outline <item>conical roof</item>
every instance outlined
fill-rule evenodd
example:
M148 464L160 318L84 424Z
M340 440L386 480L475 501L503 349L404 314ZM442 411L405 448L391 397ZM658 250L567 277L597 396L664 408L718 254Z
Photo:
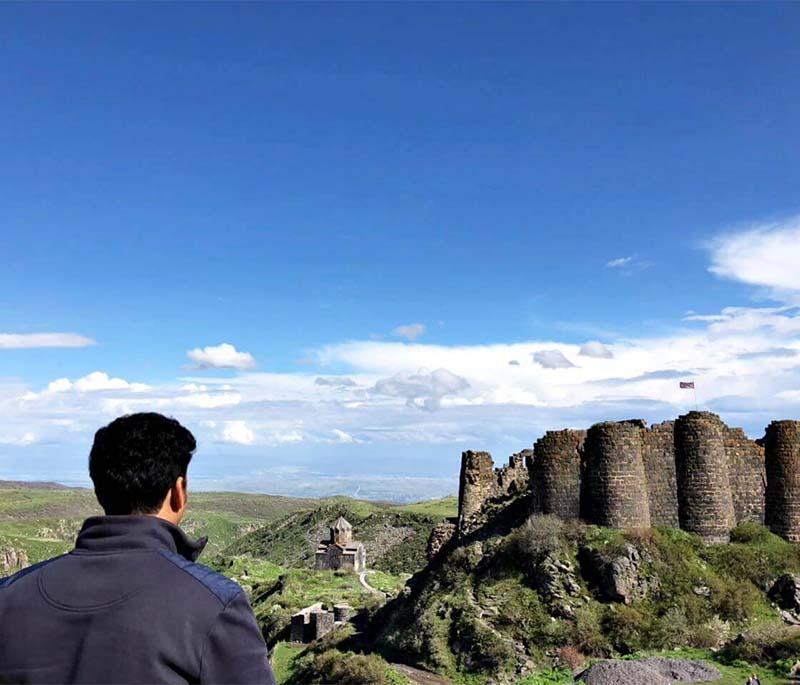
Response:
M347 530L352 530L352 526L344 517L340 516L332 525L331 528L338 531Z

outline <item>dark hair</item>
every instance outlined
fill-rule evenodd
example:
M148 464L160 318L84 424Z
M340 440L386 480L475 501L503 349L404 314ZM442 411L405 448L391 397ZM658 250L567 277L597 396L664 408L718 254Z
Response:
M118 418L96 432L89 460L89 469L98 501L108 515L148 514L157 512L178 478L186 475L189 462L196 447L195 437L176 420L156 413L138 413Z

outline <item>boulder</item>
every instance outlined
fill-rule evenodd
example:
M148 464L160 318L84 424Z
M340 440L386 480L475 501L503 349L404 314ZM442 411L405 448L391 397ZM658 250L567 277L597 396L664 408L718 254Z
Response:
M609 560L598 550L586 549L582 550L582 565L586 564L589 577L595 582L602 597L609 601L614 601L629 604L636 600L645 598L649 592L657 587L658 583L656 578L648 578L644 573L644 565L652 560L647 552L640 552L634 545L627 543L623 549L623 553Z
M719 680L722 676L716 668L705 662L699 661L655 657L647 659L627 661L606 660L598 662L578 675L575 679L590 685L670 685L674 683L695 683Z
M769 591L769 597L778 604L781 609L786 610L795 614L800 614L800 576L789 574L788 573L779 577L773 584Z

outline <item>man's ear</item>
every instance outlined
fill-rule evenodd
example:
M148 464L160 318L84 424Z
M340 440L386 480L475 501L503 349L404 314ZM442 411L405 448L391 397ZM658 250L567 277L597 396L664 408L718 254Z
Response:
M185 477L181 476L176 481L170 491L169 506L172 512L181 518L187 505L188 496L187 489L187 481Z

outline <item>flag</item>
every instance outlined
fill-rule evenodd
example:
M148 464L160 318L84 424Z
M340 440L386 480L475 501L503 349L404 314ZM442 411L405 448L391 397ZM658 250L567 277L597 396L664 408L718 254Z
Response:
M680 382L680 389L695 389L695 383L693 382Z

